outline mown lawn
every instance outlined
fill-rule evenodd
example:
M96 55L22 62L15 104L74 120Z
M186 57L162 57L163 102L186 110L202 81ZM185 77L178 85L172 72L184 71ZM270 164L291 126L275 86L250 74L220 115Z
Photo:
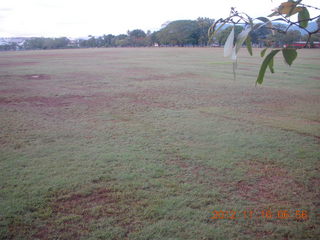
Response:
M172 239L222 239L317 239L320 235L320 164L319 160L320 118L320 50L301 50L295 64L288 68L278 56L273 75L267 73L264 85L255 87L255 81L261 60L257 49L253 58L243 51L240 57L237 79L233 80L231 61L222 57L222 49L198 48L144 48L138 49L100 49L3 52L0 56L0 239Z

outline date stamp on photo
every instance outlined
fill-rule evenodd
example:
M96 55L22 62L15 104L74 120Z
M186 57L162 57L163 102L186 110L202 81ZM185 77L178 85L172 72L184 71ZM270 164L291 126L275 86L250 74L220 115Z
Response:
M231 211L216 210L212 211L212 215L209 219L216 220L220 220L227 219L225 220L246 219L248 220L253 219L262 219L269 220L276 219L289 220L306 221L309 219L309 215L308 211L304 210L279 210L273 211L269 209L259 211L253 210L236 211L230 210Z

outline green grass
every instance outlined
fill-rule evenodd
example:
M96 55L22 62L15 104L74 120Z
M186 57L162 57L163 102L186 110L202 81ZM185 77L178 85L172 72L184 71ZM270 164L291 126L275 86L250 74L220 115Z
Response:
M228 59L223 59L222 49L196 48L145 48L141 49L95 49L7 52L0 55L0 239L222 239L316 239L320 234L319 229L319 180L320 94L319 68L320 50L300 50L298 58L291 68L286 66L280 58L276 59L275 74L266 73L264 85L255 87L255 82L261 61L257 49L254 57L248 57L244 50L240 57L237 79L233 80L232 66ZM237 219L211 219L213 211L237 211ZM308 211L309 219L295 219L296 210ZM278 210L288 210L291 217L287 219L277 219ZM261 212L270 209L274 215L271 219L261 218ZM254 211L253 219L244 219L243 211Z

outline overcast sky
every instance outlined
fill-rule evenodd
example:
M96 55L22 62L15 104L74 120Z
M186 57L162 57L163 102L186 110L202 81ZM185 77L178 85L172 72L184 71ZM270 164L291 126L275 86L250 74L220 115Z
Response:
M23 36L28 37L33 36L56 37L64 36L71 37L84 37L90 34L97 36L110 33L115 35L139 28L145 31L149 30L153 31L159 29L164 22L182 19L195 19L199 17L219 18L228 16L231 6L236 7L239 11L243 11L254 17L263 16L269 14L271 10L285 0L191 0L158 0L156 1L148 0L61 0L1 0L0 7L0 37L12 37ZM320 7L320 0L304 0L305 3Z

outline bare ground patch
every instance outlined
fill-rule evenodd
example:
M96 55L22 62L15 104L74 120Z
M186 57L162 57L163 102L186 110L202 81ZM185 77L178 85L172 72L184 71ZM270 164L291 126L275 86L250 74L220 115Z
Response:
M300 183L285 169L272 164L259 162L249 161L242 162L239 167L247 169L247 171L242 180L234 182L228 181L228 175L232 174L230 169L220 169L214 168L193 162L183 158L177 157L166 160L166 164L178 166L180 169L180 173L176 176L180 179L180 182L190 182L215 186L226 195L226 199L230 198L235 194L244 200L254 204L258 208L269 204L274 205L285 205L295 207L299 207L299 203L295 202L310 196L315 192L315 186L312 182L308 183ZM308 199L308 201L314 202L318 201L315 199ZM319 179L313 179L312 181L319 183ZM319 202L315 205L319 205Z
M32 97L12 98L0 98L0 104L18 105L22 104L24 107L26 103L28 106L43 107L60 107L70 105L72 102L77 101L84 98L83 96L71 95L66 95L62 96L52 97L36 96Z
M38 62L8 62L4 63L0 63L0 67L12 67L27 66L34 65L40 63Z
M19 94L24 92L25 90L21 88L10 88L6 89L0 90L0 95L15 94Z
M54 236L58 236L62 239L78 239L89 234L91 230L92 225L109 217L111 226L122 228L125 236L132 232L136 231L142 226L142 220L135 215L135 211L138 211L146 206L144 201L137 199L132 194L128 194L124 192L104 188L100 188L87 193L63 193L62 195L58 195L52 202L50 207L52 212L49 219L45 219L45 224L40 227L36 227L34 237L38 239L54 239Z
M220 189L220 191L225 193L231 189L232 186L233 185L225 181L225 177L229 174L229 169L223 169L223 170L211 167L195 162L176 156L175 158L171 158L166 161L166 164L173 166L178 166L180 169L178 176L180 182L189 182L208 185L211 187L214 186Z
M150 74L150 75L139 77L134 77L136 76L131 77L133 80L141 82L144 81L158 81L168 79L168 76L164 74Z
M297 182L286 170L275 165L269 164L262 164L264 163L249 161L251 162L246 162L244 167L248 168L247 174L245 179L237 183L236 186L237 194L244 199L252 202L259 205L260 204L272 203L277 204L295 204L290 197L295 196L303 197L304 190L306 192L305 186Z
M71 50L72 51L60 50L47 50L45 51L34 52L34 54L28 54L25 52L22 54L10 56L10 59L14 59L12 60L19 59L43 59L47 60L49 58L54 58L65 59L72 58L70 59L79 58L83 58L96 57L101 55L103 56L107 56L111 55L108 51L107 53L94 51L82 52L78 52ZM110 56L113 57L113 56L114 55Z
M148 68L129 68L125 70L131 74L130 78L136 81L153 81L170 80L185 79L196 78L200 78L203 76L190 72L181 73L165 74L155 74L152 69Z
M48 74L46 74L34 73L34 74L16 75L15 74L11 75L0 75L0 80L6 80L10 81L15 80L47 80L51 79L52 76Z

